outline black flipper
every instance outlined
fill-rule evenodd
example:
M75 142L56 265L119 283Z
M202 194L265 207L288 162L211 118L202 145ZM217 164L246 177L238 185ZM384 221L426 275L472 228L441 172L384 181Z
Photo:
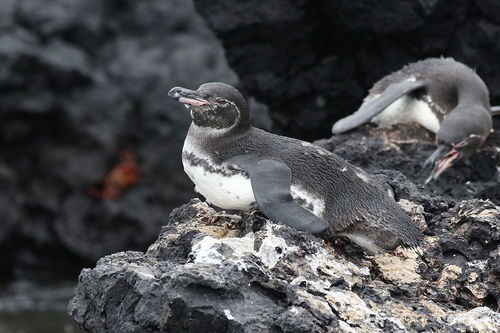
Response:
M415 90L423 88L427 85L426 81L420 81L404 81L392 84L387 87L381 95L370 102L363 104L357 111L350 115L337 121L332 128L332 133L335 134L346 132L367 122L372 118L384 110L399 98Z
M285 164L277 160L264 159L258 161L247 156L237 156L230 159L230 162L237 165L249 174L254 195L258 207L267 217L276 222L281 222L290 226L298 230L306 231L315 234L321 233L329 227L329 223L318 217L294 201L290 193L291 179L291 169Z

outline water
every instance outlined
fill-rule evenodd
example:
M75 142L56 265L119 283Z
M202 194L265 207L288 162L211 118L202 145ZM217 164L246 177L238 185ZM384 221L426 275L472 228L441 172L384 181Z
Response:
M8 285L0 286L0 333L79 333L83 332L72 320L66 312L67 303L73 295L74 281L68 282L62 282L51 285L42 285L37 283L26 281L20 281Z

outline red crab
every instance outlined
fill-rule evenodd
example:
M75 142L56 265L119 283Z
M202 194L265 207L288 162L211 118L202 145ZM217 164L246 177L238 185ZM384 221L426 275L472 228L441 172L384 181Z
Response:
M105 200L114 200L119 198L124 190L133 185L139 182L141 176L138 163L134 152L128 149L125 149L120 154L120 162L111 169L105 176L103 181L96 185L90 187L87 192L93 196Z

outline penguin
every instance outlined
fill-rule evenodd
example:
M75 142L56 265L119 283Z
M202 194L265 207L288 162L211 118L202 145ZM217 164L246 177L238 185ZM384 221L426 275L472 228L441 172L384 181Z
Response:
M436 134L437 148L424 164L424 170L432 166L432 170L425 184L436 179L453 164L467 159L476 152L490 134L492 127L492 112L489 101L489 92L483 80L469 67L451 58L430 58L407 65L400 70L384 77L373 85L361 106L356 112L338 121L333 125L332 134L338 134L348 131L369 121L381 126L388 126L399 123L417 122L428 130Z
M369 254L376 254L390 250L399 245L417 248L423 237L421 230L404 212L396 202L370 180L368 174L325 149L307 142L266 132L251 125L247 103L238 90L227 84L216 82L203 84L195 91L179 87L172 88L167 95L186 106L192 119L183 147L182 162L186 173L195 185L195 190L204 196L208 202L223 209L240 210L250 210L257 208L272 221L284 223L298 230L309 232L328 239L335 236L346 236Z

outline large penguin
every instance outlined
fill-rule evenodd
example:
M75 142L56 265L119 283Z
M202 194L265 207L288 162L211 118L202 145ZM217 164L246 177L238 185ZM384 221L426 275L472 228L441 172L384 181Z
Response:
M182 103L187 107L193 120L184 144L182 158L185 171L195 185L195 189L211 203L224 209L249 210L254 204L271 220L287 224L299 230L307 231L327 238L333 236L346 236L369 253L373 254L392 249L400 244L412 247L417 247L423 236L420 229L404 212L397 203L371 181L366 173L332 153L308 142L269 133L251 126L246 101L236 89L224 83L208 83L202 85L195 91L177 87L170 90L169 96Z

